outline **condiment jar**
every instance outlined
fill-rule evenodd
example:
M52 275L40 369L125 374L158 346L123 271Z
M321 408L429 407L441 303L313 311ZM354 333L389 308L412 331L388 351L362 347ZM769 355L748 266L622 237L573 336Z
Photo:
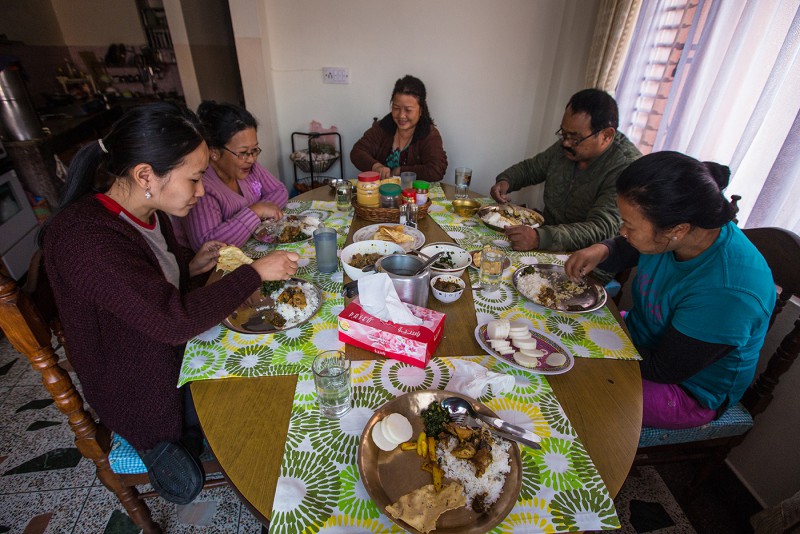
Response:
M385 184L380 186L379 190L380 208L400 208L401 199L400 195L401 191L400 185L394 184Z
M428 196L430 185L427 181L417 180L413 182L413 187L416 193L416 204L419 206L425 205L428 199Z
M413 188L409 188L402 191L402 203L405 204L409 203L416 204L416 192Z
M362 206L367 207L379 207L380 201L379 196L380 176L377 172L367 171L358 175L357 192L357 203Z

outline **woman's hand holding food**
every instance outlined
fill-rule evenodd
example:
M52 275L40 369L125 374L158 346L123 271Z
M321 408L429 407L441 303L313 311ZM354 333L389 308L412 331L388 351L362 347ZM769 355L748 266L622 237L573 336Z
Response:
M203 244L189 263L190 276L195 276L206 272L212 269L217 263L220 248L226 245L224 242L211 240Z
M297 253L288 251L275 251L253 262L251 266L256 269L263 281L286 280L296 273L298 266L299 255Z
M283 212L276 204L268 201L260 201L250 206L251 210L258 215L260 219L271 219L278 220L283 217Z
M609 248L602 244L595 244L577 251L570 255L565 264L565 271L569 278L576 282L581 280L584 276L590 272L600 263L607 259L609 255Z

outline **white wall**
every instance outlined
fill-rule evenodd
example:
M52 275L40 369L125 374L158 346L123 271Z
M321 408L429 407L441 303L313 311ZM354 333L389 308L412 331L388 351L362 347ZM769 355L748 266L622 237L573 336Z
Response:
M276 138L268 141L260 130L260 141L278 145L278 171L287 184L294 180L289 156L291 131L307 131L310 120L337 125L344 141L345 176L353 177L358 173L349 161L349 150L371 123L372 117L386 114L394 81L407 73L421 78L427 86L429 108L443 136L450 164L444 181L452 182L455 166L473 167L473 188L486 194L500 170L552 144L568 96L581 89L598 0L508 0L501 2L478 0L409 0L399 3L382 0L230 0L230 4L248 110L266 105L271 116L257 115L261 122L273 125ZM323 85L321 71L324 66L349 67L351 80L350 85ZM248 94L248 70L264 69L264 95ZM243 45L251 45L260 39L261 65L249 65L242 60ZM252 35L253 25L258 25L258 36Z

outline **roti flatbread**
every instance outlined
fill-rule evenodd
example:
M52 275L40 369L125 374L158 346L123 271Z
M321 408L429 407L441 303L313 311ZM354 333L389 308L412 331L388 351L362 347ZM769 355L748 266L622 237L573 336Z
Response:
M433 484L426 485L402 496L399 500L391 505L386 506L386 510L393 518L401 520L421 532L426 533L435 530L437 521L441 514L449 510L465 506L466 498L463 487L457 483L451 483L438 492L436 492Z
M226 246L219 249L219 256L216 269L229 272L234 270L240 266L253 263L253 260L243 253L242 250L235 246Z
M399 244L410 242L414 242L415 238L405 233L405 225L397 225L391 226L381 225L373 236L373 239L393 242Z

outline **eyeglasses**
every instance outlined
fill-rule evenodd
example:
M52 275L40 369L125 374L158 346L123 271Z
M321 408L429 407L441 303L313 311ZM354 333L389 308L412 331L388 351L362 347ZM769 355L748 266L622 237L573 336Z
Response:
M576 135L572 134L564 134L563 128L559 128L559 130L554 134L558 137L564 142L570 143L573 148L577 146L587 139L596 135L603 130L597 130L584 137L580 138Z
M240 160L244 161L250 158L256 159L262 152L262 148L256 148L250 151L244 152L235 152L231 150L224 146L222 148L235 156Z

